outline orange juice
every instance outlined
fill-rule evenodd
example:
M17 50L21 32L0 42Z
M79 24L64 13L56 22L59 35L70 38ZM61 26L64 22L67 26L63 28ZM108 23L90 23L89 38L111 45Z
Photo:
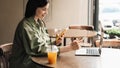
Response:
M57 58L57 52L53 52L52 51L48 52L48 60L50 64L56 64Z

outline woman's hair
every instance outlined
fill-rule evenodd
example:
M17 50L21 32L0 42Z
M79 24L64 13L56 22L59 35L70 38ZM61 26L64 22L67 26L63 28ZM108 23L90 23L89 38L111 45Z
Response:
M35 15L36 10L38 7L42 7L46 6L49 2L49 0L30 0L27 2L25 14L25 18L28 18Z

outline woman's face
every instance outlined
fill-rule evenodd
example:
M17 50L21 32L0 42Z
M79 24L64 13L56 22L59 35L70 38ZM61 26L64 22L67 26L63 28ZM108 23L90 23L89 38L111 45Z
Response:
M41 7L36 9L36 12L35 16L41 19L42 19L48 14L49 2L47 5L41 8Z

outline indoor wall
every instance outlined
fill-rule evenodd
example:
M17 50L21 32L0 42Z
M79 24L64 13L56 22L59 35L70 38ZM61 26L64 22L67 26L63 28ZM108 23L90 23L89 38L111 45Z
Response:
M50 0L50 4L49 13L45 20L46 22L47 28L65 28L69 26L70 25L87 25L88 23L88 1L90 0ZM17 25L21 19L22 19L24 15L25 7L27 0L0 0L0 44L6 43L13 42L14 33L17 26Z

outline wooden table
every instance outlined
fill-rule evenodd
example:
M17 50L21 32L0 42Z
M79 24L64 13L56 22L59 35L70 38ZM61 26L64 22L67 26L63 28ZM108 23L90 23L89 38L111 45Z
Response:
M75 52L73 51L60 54L60 55L57 60L57 64L53 65L48 64L48 62L47 57L36 57L38 58L34 57L32 59L33 61L39 64L42 64L43 65L52 67L57 68L120 68L120 50L118 49L107 48L103 48L102 51L101 56L75 56Z
M65 32L64 39L64 45L66 45L66 38L70 38L75 37L75 38L84 37L93 37L97 35L96 31L84 30L73 29L69 29ZM57 33L59 33L53 29L48 29L48 32L50 36L51 37L55 38Z
M92 37L96 35L97 34L96 31L84 30L72 29L68 29L65 33L64 37L69 38L74 37L78 38L79 37L84 37L84 36L88 37ZM48 32L51 37L56 37L56 35L58 32L53 29L48 29Z

